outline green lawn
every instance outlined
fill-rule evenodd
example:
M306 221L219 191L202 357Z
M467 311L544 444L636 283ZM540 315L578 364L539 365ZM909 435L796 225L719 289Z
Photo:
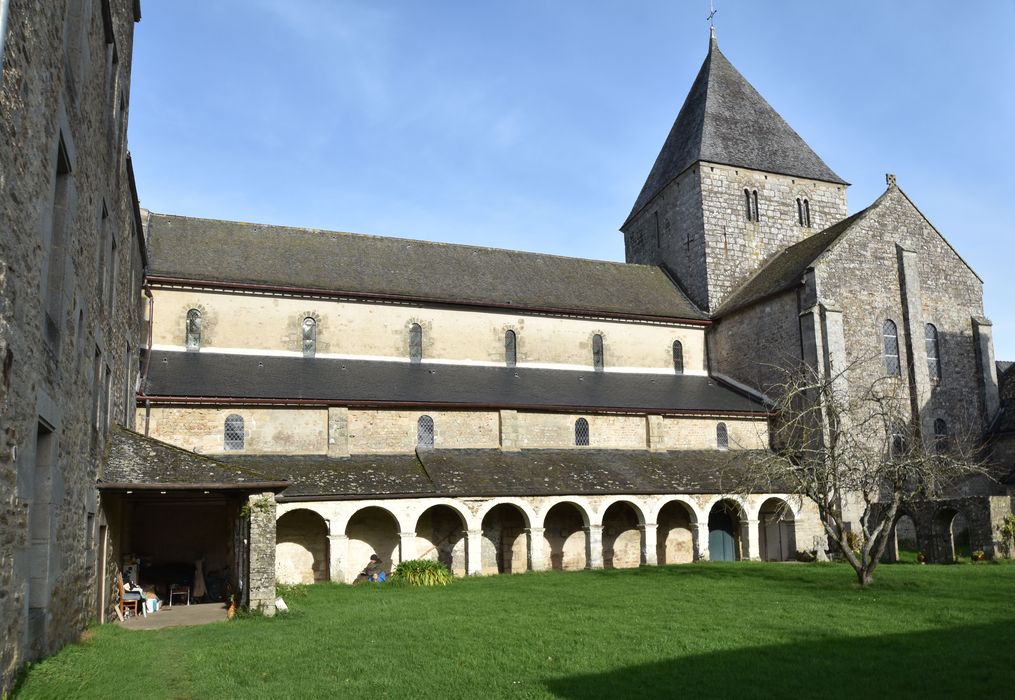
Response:
M458 580L447 588L415 589L378 585L355 587L323 585L294 590L286 598L293 612L271 619L251 617L195 628L133 633L108 624L29 671L17 696L24 698L220 698L357 697L361 698L706 696L711 697L830 697L953 696L1008 697L1015 695L1015 565L882 566L871 589L861 590L852 583L852 571L843 565L714 563L620 571L530 574Z

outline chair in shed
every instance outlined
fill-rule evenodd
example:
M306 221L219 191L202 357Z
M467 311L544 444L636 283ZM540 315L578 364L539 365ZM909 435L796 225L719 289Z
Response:
M123 579L122 572L117 572L117 581L119 596L119 602L118 607L121 619L125 617L127 608L133 608L134 616L141 615L141 607L144 603L144 594L139 591L130 591L126 590Z

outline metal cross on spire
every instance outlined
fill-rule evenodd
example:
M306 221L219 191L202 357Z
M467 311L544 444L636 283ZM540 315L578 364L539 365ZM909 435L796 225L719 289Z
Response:
M707 18L710 25L710 29L714 29L715 25L714 21L714 17L717 13L719 11L715 9L714 4L714 0L710 0L709 4L710 8L710 12Z

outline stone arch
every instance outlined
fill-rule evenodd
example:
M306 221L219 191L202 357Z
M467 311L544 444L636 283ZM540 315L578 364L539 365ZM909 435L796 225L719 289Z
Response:
M693 562L696 556L697 524L698 520L697 515L692 505L682 500L676 499L664 503L660 509L656 519L657 525L657 561L661 565Z
M637 505L627 500L616 500L602 512L602 528L603 564L605 568L637 568L642 562L642 529L645 523L644 515Z
M439 561L457 576L466 576L466 545L465 534L468 524L466 516L455 507L448 504L435 504L422 511L417 518L415 525L416 539L414 552L411 558Z
M572 501L558 501L544 512L542 521L544 530L546 564L545 568L557 570L566 570L585 569L588 563L587 549L589 517L587 509Z
M329 580L329 558L328 523L318 512L304 508L298 508L285 512L276 519L276 537L275 560L276 579L281 585L310 584Z
M375 553L380 557L385 570L390 571L400 560L399 546L400 540L399 535L400 527L398 518L386 508L370 505L356 510L349 519L345 529L348 540L348 553L349 569L358 571L369 562L370 555Z
M920 539L915 518L907 511L900 511L893 526L893 534L896 556L896 561L916 561L917 554L920 550Z
M759 541L759 553L762 561L789 561L794 560L796 551L795 516L792 508L788 502L778 497L770 497L762 503L758 513Z
M526 528L535 527L541 522L541 519L529 502L518 498L502 497L488 500L478 510L475 517L475 523L479 523L481 528L483 520L490 510L500 505L510 505L516 508L523 516Z
M961 557L969 557L971 552L969 522L961 511L954 507L949 506L939 509L934 515L932 526L934 546L934 562L949 563L957 561Z
M481 562L480 573L485 574L518 573L527 571L529 514L515 502L499 502L486 509L481 518Z
M709 561L737 561L745 558L743 550L748 539L746 531L747 521L742 504L729 498L725 498L716 501L710 508L708 521L709 537Z

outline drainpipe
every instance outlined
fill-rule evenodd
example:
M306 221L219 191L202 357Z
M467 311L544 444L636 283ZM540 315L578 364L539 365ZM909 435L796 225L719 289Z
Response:
M3 70L3 61L8 18L9 0L0 0L0 88L2 88L3 78L2 72Z
M147 348L141 382L141 395L146 396L145 403L145 420L144 435L149 437L151 403L146 394L147 388L147 383L151 357L153 340L153 325L154 299L151 289L150 284L146 283L143 286L144 295L148 298L148 315Z

